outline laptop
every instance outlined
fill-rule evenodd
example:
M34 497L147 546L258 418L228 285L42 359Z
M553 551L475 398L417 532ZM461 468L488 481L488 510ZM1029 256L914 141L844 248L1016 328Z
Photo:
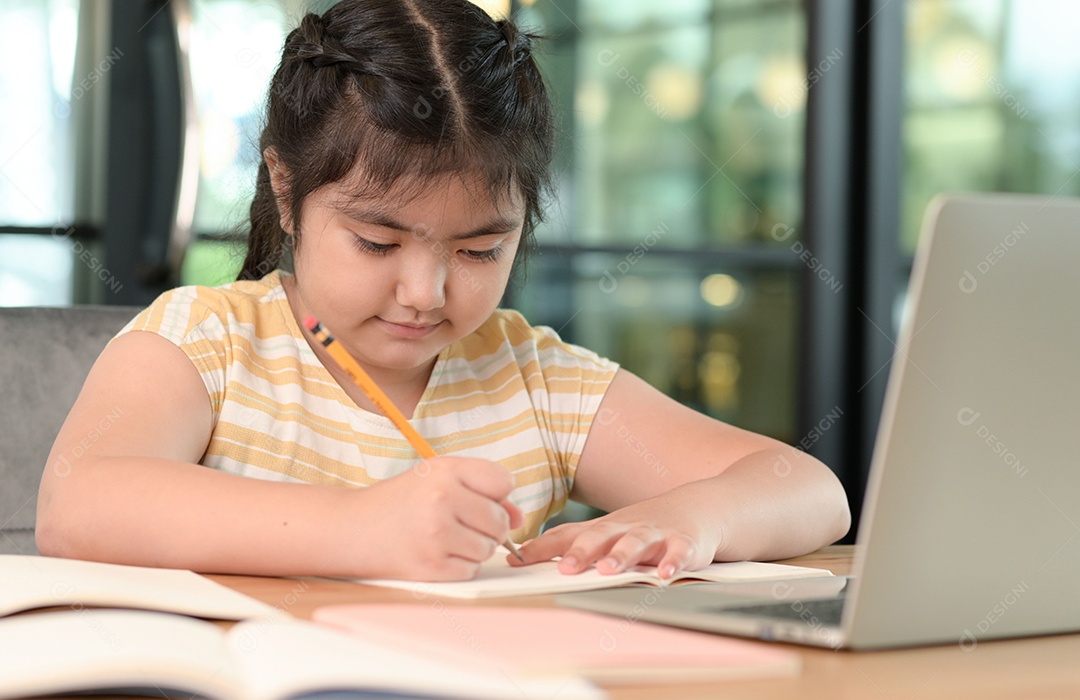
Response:
M1039 195L940 196L928 209L910 283L908 305L890 374L873 456L852 576L750 584L690 584L663 589L625 588L557 596L556 603L624 617L755 638L857 650L932 644L958 644L967 649L989 639L1080 631L1080 289L1080 201Z

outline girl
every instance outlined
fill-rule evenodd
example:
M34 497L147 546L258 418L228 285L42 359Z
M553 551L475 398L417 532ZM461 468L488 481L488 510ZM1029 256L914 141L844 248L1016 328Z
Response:
M804 453L703 416L667 398L615 364L497 307L515 262L522 263L547 188L553 144L553 111L530 51L532 38L507 21L496 22L466 0L345 0L320 16L310 13L288 37L271 87L246 260L238 282L221 288L182 287L164 295L123 329L98 359L53 448L42 482L38 508L37 544L44 554L213 572L448 580L470 578L506 537L520 542L525 564L558 557L568 575L592 566L608 574L639 563L656 565L664 578L717 560L774 559L806 553L842 537L850 525L845 496L833 472ZM440 454L424 462L301 325L310 313L330 329ZM609 512L596 520L539 531L570 497ZM79 442L109 412L121 416L88 447ZM636 444L661 458L645 463Z

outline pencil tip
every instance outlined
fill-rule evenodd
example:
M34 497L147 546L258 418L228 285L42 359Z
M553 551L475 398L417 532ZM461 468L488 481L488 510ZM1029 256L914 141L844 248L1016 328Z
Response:
M511 539L507 539L504 544L511 554L520 561L524 563L524 559L515 545Z

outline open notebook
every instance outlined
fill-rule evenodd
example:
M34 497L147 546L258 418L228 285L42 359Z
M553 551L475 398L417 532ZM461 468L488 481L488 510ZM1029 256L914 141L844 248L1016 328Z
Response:
M88 607L113 607L164 611L205 618L233 620L268 617L280 614L275 608L190 571L132 566L52 557L20 555L0 555L0 617L33 609L59 606L79 608Z
M739 582L821 577L833 575L828 570L760 562L715 563L701 570L681 573L671 580L665 581L658 576L655 567L636 567L618 574L604 575L592 568L574 576L558 572L556 561L543 562L523 567L512 567L506 560L508 551L500 546L491 558L483 564L477 577L469 581L437 582L432 583L386 579L353 579L358 583L411 590L416 595L432 594L463 599L549 594L610 588L633 584L650 585L663 587L675 581Z
M523 679L481 668L463 669L402 647L396 649L375 639L363 639L297 619L244 620L227 631L215 623L164 613L128 610L83 610L36 613L0 620L0 699L74 692L163 696L189 699L196 696L218 700L290 700L301 697L456 698L482 699L529 698L590 699L604 696L595 686L573 677Z

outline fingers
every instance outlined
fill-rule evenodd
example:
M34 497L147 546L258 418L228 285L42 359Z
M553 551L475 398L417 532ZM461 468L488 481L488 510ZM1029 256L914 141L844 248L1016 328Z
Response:
M472 492L465 492L461 497L460 506L455 509L457 521L465 527L497 544L504 542L513 526L513 520L515 516L521 521L521 511L511 504L494 501Z
M583 523L572 523L553 528L538 538L524 544L520 550L525 561L521 565L562 557L558 569L565 574L576 574L594 566L599 573L607 575L619 573L638 565L656 565L661 578L669 579L678 572L708 564L712 560L697 561L697 548L692 538L684 534L645 524L630 524L607 521L600 519Z
M518 548L522 558L521 562L511 557L510 561L512 565L524 565L547 561L562 556L569 548L578 534L585 527L585 523L568 523L550 529L543 533L540 537L527 541Z
M606 523L602 521L595 521L595 526L586 529L577 536L562 558L558 567L561 572L567 574L574 574L579 573L594 565L611 550L625 532L624 527L614 523ZM615 573L608 570L600 573Z
M446 553L449 557L459 559L465 562L479 565L491 557L503 538L494 537L480 532L464 524L460 523L449 528L450 542Z
M608 552L599 559L596 566L598 571L603 574L610 574L619 573L641 562L655 560L664 551L666 544L665 534L657 528L652 526L644 525L631 528L619 537L611 546Z
M685 535L676 535L668 538L664 554L657 566L658 575L663 579L670 579L678 573L685 570L699 568L711 563L712 557L708 557L702 561L698 561L696 556L698 549L693 540Z
M437 460L439 468L452 470L463 485L467 488L489 499L496 501L502 501L511 493L514 487L514 478L507 469L498 463L482 459L462 458L436 458L427 462L434 465Z
M499 503L509 515L509 529L512 530L522 527L524 523L524 515L520 508L505 499Z
M466 529L465 537L484 542L484 548L479 555L474 547L467 551L453 553L470 560L477 556L481 562L493 553L494 547L506 540L511 529L522 526L524 519L522 512L506 498L513 489L513 478L503 466L487 460L463 458L434 458L426 462L427 472L432 478L431 497L441 502L438 506L446 509L458 523Z
M562 573L573 574L583 571L596 563L598 559L608 552L620 534L620 526L607 523L600 519L586 522L563 524L547 531L539 537L525 543L519 550L524 561L520 564L528 564L560 558L559 569Z
M619 573L635 565L656 562L666 549L666 536L662 530L650 525L630 525L599 520L594 527L588 528L577 537L560 562L559 570L568 574L578 573L595 564L598 571L603 574Z
M475 577L481 563L489 559L499 544L505 541L512 528L521 527L524 520L522 511L507 500L514 484L513 478L501 465L486 460L448 457L435 457L419 463L412 469L357 492L357 508L372 525L369 533L385 550L397 554L381 564L364 563L375 578L403 578L417 580L460 580Z

